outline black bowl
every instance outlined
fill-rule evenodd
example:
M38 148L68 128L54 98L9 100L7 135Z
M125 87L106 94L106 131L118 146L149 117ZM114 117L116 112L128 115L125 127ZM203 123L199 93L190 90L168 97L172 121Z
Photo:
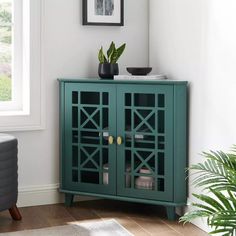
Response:
M145 75L149 74L152 70L152 68L150 67L127 67L127 69L126 67L127 71L133 75Z

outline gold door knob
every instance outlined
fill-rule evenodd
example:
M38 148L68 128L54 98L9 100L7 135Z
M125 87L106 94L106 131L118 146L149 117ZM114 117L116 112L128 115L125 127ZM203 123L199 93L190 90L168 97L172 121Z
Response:
M122 138L123 137L119 136L117 138L117 144L120 145L122 144Z
M109 136L108 141L110 145L114 143L114 137L113 136Z

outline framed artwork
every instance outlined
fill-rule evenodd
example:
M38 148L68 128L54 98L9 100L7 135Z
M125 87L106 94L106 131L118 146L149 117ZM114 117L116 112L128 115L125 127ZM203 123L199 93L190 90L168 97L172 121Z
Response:
M83 25L99 25L110 26L108 25L115 26L123 26L124 24L124 0L83 0Z

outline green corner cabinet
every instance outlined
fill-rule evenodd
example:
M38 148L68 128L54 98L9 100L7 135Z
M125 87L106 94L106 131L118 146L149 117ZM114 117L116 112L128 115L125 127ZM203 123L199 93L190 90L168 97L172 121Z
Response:
M84 195L151 204L162 205L166 207L168 219L175 219L175 207L186 205L186 174L187 152L187 81L159 80L151 81L80 79L59 79L60 99L60 191L65 193L65 203L68 207L72 204L74 195Z

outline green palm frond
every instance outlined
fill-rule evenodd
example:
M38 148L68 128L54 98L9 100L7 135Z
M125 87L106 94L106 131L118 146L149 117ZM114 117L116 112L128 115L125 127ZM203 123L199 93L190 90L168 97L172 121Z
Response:
M206 158L206 162L196 164L190 167L190 170L195 170L195 175L198 175L197 176L194 180L193 185L200 187L204 186L205 189L212 188L216 190L222 191L223 190L227 187L227 189L231 189L231 191L236 191L236 157L235 153L232 153L228 154L221 151L216 152L212 151L210 152L203 152L203 156Z
M195 171L194 176L193 185L197 187L201 187L208 191L208 194L194 194L192 195L202 203L194 203L191 205L198 209L187 213L179 219L183 223L190 222L195 219L201 217L207 218L207 223L213 230L210 234L217 234L231 236L236 236L236 145L234 145L231 153L226 153L221 151L217 151L203 152L202 156L203 155L206 159L203 163L199 163L191 166L189 169Z
M209 217L211 215L208 211L202 210L194 210L196 211L188 212L183 216L181 217L179 221L185 223L183 224L188 223L189 223L193 221L195 219L201 217Z

